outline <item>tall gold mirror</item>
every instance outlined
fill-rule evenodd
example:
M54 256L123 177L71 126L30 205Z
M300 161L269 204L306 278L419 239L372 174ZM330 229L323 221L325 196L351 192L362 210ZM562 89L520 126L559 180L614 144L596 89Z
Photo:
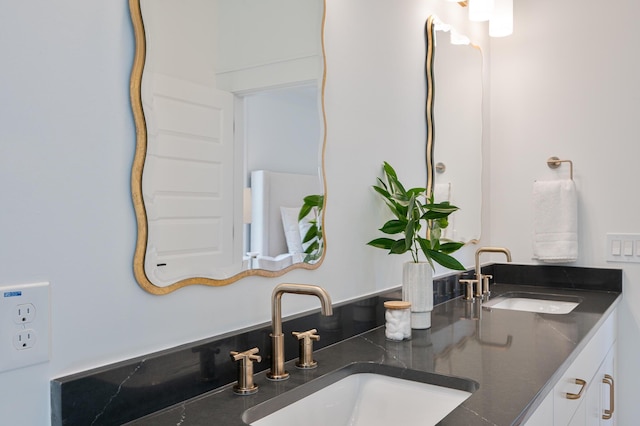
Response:
M326 247L323 222L325 184L323 159L326 134L323 97L325 76L323 36L325 0L129 0L136 44L130 87L137 137L131 184L138 229L133 271L140 286L153 294L165 294L187 285L223 286L250 275L275 277L296 268L315 269L323 262Z
M428 188L433 194L436 202L448 201L461 208L451 216L445 237L453 240L474 243L479 240L481 229L482 169L482 125L483 81L482 75L483 61L481 49L450 25L440 21L436 16L429 16L425 27L426 49L427 107L427 154Z

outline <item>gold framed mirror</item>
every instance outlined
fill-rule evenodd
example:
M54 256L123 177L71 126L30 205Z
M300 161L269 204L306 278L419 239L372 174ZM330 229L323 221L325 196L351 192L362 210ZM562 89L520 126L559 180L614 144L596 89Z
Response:
M248 276L277 277L295 269L318 269L326 254L324 153L326 142L326 123L324 107L325 69L324 36L325 0L186 0L129 0L136 47L130 82L131 103L136 129L136 147L131 176L131 188L138 232L133 262L135 279L144 290L154 294L166 294L188 285L224 286ZM307 205L308 214L297 218L302 207ZM271 34L266 31L270 27L278 29Z
M439 20L433 15L427 19L425 26L425 41L426 47L425 74L427 86L426 109L427 137L427 188L437 202L448 201L461 208L449 217L449 226L445 231L445 238L468 243L477 243L480 238L481 228L482 192L483 87L483 61L481 49L453 27Z

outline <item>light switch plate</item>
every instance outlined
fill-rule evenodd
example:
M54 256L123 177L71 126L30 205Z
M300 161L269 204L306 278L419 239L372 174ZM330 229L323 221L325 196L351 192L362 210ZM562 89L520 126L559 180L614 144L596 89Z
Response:
M50 287L48 282L40 282L31 284L6 286L0 287L0 372L19 368L48 361L50 357Z
M607 262L615 262L640 263L640 238L640 234L626 233L607 234L606 251L606 258Z

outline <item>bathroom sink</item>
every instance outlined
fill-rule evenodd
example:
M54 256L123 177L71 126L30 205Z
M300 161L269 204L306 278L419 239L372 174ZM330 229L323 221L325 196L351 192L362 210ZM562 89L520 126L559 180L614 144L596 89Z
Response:
M251 425L264 426L299 424L307 426L345 425L354 426L363 425L372 426L397 424L405 426L416 425L434 425L466 400L478 387L477 382L461 378L441 375L370 363L354 363L305 384L245 411L243 418L244 422Z
M487 302L483 303L483 307L489 309L501 309L549 314L567 314L577 307L582 300L580 297L572 296L540 293L510 292L499 296Z

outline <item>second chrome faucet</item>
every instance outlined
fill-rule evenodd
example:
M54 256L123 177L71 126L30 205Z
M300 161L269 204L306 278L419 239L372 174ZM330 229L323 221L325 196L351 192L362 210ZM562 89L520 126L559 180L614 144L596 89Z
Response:
M288 379L289 374L284 367L285 358L284 347L284 335L282 329L282 315L281 302L282 296L286 293L295 294L312 295L318 297L321 303L321 311L322 315L329 316L333 314L330 295L321 287L313 285L299 284L283 283L276 286L273 291L271 300L272 306L272 331L271 335L272 343L272 350L271 369L267 374L267 378L276 381Z

